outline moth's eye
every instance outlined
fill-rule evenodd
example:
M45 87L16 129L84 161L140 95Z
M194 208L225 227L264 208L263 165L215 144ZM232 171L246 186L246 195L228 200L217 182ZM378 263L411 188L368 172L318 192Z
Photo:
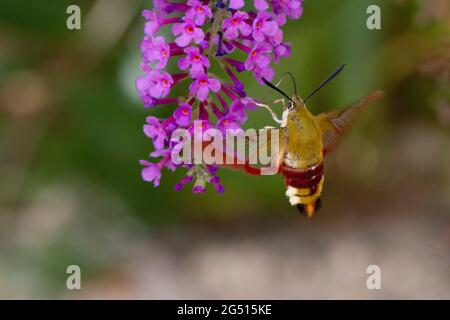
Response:
M294 103L290 101L289 100L288 107L289 109L293 109L294 107Z

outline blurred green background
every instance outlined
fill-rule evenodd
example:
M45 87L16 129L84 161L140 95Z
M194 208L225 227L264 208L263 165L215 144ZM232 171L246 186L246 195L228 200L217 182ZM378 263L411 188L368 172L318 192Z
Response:
M210 189L204 195L192 195L189 186L177 194L172 188L184 172L164 172L159 189L141 180L138 160L147 158L152 146L141 130L147 115L163 115L171 112L167 106L145 111L134 90L134 80L139 74L139 43L143 34L142 8L151 8L151 0L25 1L1 0L0 5L0 298L450 298L450 85L450 3L445 0L362 1L305 0L303 18L288 23L284 28L285 40L292 43L292 56L276 65L276 78L288 70L295 74L301 95L306 95L340 64L347 63L346 71L308 102L312 113L335 109L360 98L375 89L386 91L386 97L367 111L348 135L339 149L327 159L323 209L311 220L305 219L289 206L281 176L254 177L223 169L220 174L227 192L220 196ZM82 270L82 291L68 291L65 286L67 265L78 264ZM382 290L369 291L366 287L366 266L378 264L383 272ZM77 3L82 9L82 31L66 29L66 7ZM381 6L382 30L368 30L366 8L372 4ZM266 111L257 110L250 117L248 126L273 125ZM262 97L267 91L248 75L245 81L249 96ZM290 84L286 83L284 89L290 93Z

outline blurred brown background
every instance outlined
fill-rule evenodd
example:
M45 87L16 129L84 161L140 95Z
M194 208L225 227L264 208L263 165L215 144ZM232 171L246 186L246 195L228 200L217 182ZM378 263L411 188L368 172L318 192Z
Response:
M221 196L210 190L204 195L193 195L188 188L176 194L172 188L183 172L164 174L159 189L141 181L138 160L146 158L152 143L141 133L146 114L163 115L169 111L162 108L144 110L134 89L134 80L139 74L139 44L143 31L142 9L151 7L151 0L22 1L2 0L0 4L0 298L358 298L450 298L450 3L445 0L362 1L304 0L304 17L285 26L285 39L293 45L293 56L277 65L277 76L288 69L296 75L299 91L305 95L339 65L346 62L346 71L308 102L314 113L341 107L378 88L387 92L384 100L366 112L338 150L327 159L323 209L311 220L303 218L287 202L281 177L253 177L226 171L220 173L227 191ZM66 27L66 7L77 3L82 9L82 31L69 31ZM82 290L66 290L66 267L72 264L80 265L82 272ZM366 29L366 7L377 3L382 9L382 30ZM366 267L372 263L381 267L382 290L366 289ZM249 126L271 124L266 111L257 111L250 117ZM262 95L267 91L248 76L246 82L250 96Z

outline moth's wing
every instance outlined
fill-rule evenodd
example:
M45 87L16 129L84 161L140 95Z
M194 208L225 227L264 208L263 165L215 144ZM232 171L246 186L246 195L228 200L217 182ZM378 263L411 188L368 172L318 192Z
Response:
M361 112L368 104L381 98L385 94L381 91L374 91L374 92L365 97L358 102L343 109L320 114L315 117L322 134L322 141L324 148L324 155L335 149L344 133L350 128L354 121Z
M243 143L236 143L234 149L228 149L224 152L226 154L224 167L241 170L253 175L261 175L274 174L278 173L280 167L283 160L283 156L286 148L287 141L286 128L279 128L268 127L255 131L254 134L246 134L244 137ZM270 157L270 163L261 163L261 155L267 156L266 162Z

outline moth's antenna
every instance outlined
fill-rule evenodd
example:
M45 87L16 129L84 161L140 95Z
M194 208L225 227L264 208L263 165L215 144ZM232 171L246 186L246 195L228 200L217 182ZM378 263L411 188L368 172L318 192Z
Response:
M286 94L270 82L266 79L263 76L262 78L263 82L268 86L273 89L275 90L284 96L290 101L294 103L294 101Z
M340 73L344 68L345 66L345 64L343 64L318 86L304 101L305 102L321 89L324 86Z

